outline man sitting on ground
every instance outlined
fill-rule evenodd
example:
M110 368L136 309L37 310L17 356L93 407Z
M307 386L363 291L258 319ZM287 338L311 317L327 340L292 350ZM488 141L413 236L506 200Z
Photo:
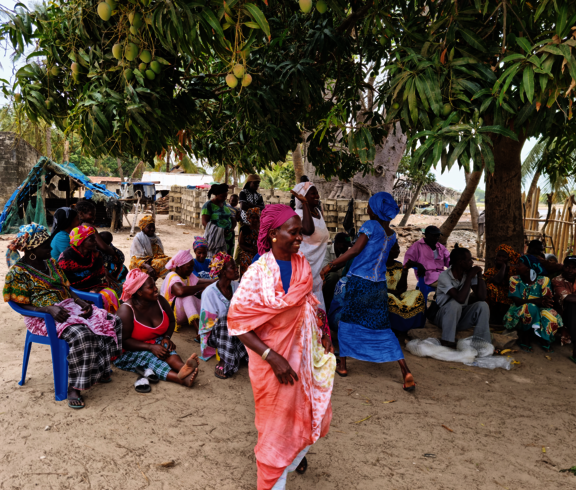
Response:
M557 304L563 320L564 326L562 330L561 341L562 344L573 344L573 355L571 358L576 364L576 256L572 255L564 259L562 274L552 280L554 298Z
M436 301L439 308L435 321L436 325L442 328L441 344L448 347L456 347L455 339L457 331L470 329L474 327L474 336L479 337L486 341L491 342L489 326L489 307L486 301L486 285L482 276L482 268L473 265L472 257L468 249L458 247L453 249L450 255L450 267L441 273L438 280L436 295ZM468 303L471 290L473 290L478 301L469 305Z
M440 229L435 226L428 226L424 232L424 237L410 246L406 252L404 260L404 266L410 268L417 268L417 277L419 278L423 276L426 284L436 287L436 283L444 268L450 266L450 255L446 247L439 242L441 234Z

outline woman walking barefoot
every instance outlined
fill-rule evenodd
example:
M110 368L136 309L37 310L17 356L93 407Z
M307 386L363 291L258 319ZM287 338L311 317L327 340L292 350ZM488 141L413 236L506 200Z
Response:
M331 397L336 363L330 337L321 333L317 311L319 302L312 292L313 282L310 264L299 250L303 239L301 219L288 205L277 204L266 206L262 213L258 244L259 259L250 266L232 300L228 316L228 330L231 335L237 335L249 351L249 374L254 394L256 413L255 423L258 431L258 442L255 449L258 471L258 490L285 489L287 473L294 470L302 474L307 468L306 454L311 445L327 434L332 416Z
M165 380L181 384L188 387L192 386L198 373L197 354L192 354L185 364L177 353L175 344L171 340L175 325L174 315L167 300L159 294L153 278L146 273L138 269L132 269L125 282L122 297L124 304L118 309L118 315L122 321L123 329L123 354L114 364L120 369L141 373L151 381Z
M348 273L343 307L338 328L338 337L340 353L340 364L336 371L341 376L347 376L346 360L348 356L361 360L380 363L398 361L400 365L404 382L403 390L414 391L415 383L405 361L398 339L392 331L388 313L388 300L386 274L386 263L390 251L397 240L395 232L390 228L390 222L400 211L391 194L384 192L379 192L370 198L367 211L371 219L363 224L359 231L359 236L354 245L346 252L324 267L321 273L322 279L326 273L344 265L351 258L355 259Z

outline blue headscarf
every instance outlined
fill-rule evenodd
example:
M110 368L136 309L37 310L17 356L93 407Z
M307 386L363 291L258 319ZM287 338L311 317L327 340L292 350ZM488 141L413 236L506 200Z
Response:
M524 255L520 257L520 261L525 265L531 269L530 278L531 280L535 280L539 275L544 275L545 271L543 267L539 261L532 255Z
M392 221L398 214L400 210L396 202L391 194L386 192L378 192L371 197L368 204L372 210L378 217L384 221Z

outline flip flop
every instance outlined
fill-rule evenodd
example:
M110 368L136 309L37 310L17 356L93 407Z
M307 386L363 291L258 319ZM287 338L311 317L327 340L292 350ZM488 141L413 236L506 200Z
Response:
M198 337L194 337L193 341L199 344L201 343L200 338Z
M140 377L134 384L135 390L138 393L142 393L142 394L151 392L151 388L148 379L144 377Z
M569 361L570 360L575 363L576 363L576 355L569 357Z
M98 381L98 383L102 384L106 384L111 382L112 380L111 375L112 374L108 373L107 374L101 377Z
M304 457L298 466L295 471L299 474L303 475L306 471L308 466L307 459L308 458Z
M85 406L84 400L83 400L82 396L78 396L77 398L69 399L68 406L73 409L83 409ZM71 401L73 401L76 400L81 401L82 405L71 405Z
M155 374L153 370L149 368L145 368L141 366L139 366L135 368L135 372L141 377L146 378L150 383L155 384L159 382L160 378Z
M343 373L338 371L338 368L340 365L341 364L340 359L338 359L336 360L337 364L337 367L335 371L340 377L346 377L348 376L348 372L347 369L345 373Z
M521 344L519 344L520 349L524 352L527 353L532 353L533 351L533 349L531 345Z
M215 368L214 375L219 379L227 379L231 377L227 375L223 372L223 367L218 365Z

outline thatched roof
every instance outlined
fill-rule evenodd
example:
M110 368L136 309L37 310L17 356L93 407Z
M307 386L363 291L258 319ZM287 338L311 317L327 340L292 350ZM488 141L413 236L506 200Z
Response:
M437 182L433 182L423 186L420 191L420 195L430 194L439 196L438 201L448 200L453 201L457 201L460 197L461 193L450 188L443 186ZM416 182L404 176L402 176L396 180L392 193L396 201L410 199L417 186Z

